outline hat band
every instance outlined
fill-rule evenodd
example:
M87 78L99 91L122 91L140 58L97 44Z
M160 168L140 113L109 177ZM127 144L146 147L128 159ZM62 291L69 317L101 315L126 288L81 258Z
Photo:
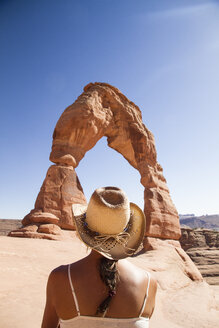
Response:
M115 235L108 235L100 234L94 237L95 240L97 241L98 245L97 245L100 250L104 252L106 252L106 250L107 249L103 248L104 243L110 240L111 239L113 239L113 241L118 243L119 244L124 247L126 255L131 255L135 249L128 247L127 248L127 243L130 237L130 235L128 232L124 231L120 233Z

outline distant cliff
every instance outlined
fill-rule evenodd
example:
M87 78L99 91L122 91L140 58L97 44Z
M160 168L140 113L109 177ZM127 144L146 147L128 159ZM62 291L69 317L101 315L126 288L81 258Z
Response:
M180 241L182 247L190 257L196 265L209 284L215 285L219 285L219 231L217 231L206 229L201 229L181 228L182 235Z
M186 226L194 229L195 228L202 228L218 230L219 232L219 214L211 215L196 216L193 214L188 214L184 215L179 215L180 219L180 223L181 227L182 227Z
M0 219L0 235L5 235L6 237L11 230L15 230L21 227L22 226L21 221L22 220L14 219Z

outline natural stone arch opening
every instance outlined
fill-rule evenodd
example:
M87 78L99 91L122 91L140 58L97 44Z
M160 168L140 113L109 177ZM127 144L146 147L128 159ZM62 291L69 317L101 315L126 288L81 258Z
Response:
M136 203L139 207L144 208L144 189L140 182L140 176L139 172L130 165L119 153L108 147L106 137L102 137L92 149L86 153L84 157L81 161L79 166L75 169L77 174L80 178L81 185L83 186L83 190L87 200L89 200L92 192L97 188L103 186L111 185L116 186L123 189L126 193L130 201ZM89 185L87 185L86 180L89 175Z
M48 234L41 238L47 238L51 228L48 224L53 224L63 229L74 229L71 206L75 203L85 204L86 200L75 170L83 157L103 136L107 137L108 146L120 153L140 174L142 184L144 188L144 211L147 218L146 231L146 236L167 239L174 239L178 240L181 235L178 214L172 202L166 182L161 167L157 162L157 158L153 134L147 129L143 123L140 109L117 89L107 83L89 83L76 101L64 111L57 123L54 131L52 149L49 159L55 164L50 167L37 198L34 209L23 220L24 230L19 234L23 237L28 229L34 229L34 233Z

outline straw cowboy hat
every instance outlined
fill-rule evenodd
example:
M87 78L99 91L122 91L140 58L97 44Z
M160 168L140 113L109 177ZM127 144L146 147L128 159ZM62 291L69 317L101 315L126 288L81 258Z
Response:
M104 187L95 190L91 197L87 206L73 203L72 208L75 225L80 238L86 245L97 251L107 258L116 260L128 257L138 252L143 239L145 231L145 216L141 209L134 203L129 203L127 196L122 190L116 187Z

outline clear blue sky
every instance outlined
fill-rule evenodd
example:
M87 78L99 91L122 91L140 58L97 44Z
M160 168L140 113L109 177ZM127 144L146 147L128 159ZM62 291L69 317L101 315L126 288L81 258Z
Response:
M179 213L211 214L219 213L219 106L219 1L179 0L5 0L0 0L0 107L1 111L0 130L1 163L0 168L0 218L21 218L33 208L35 200L50 165L49 158L54 127L63 110L79 96L87 83L97 81L110 83L120 89L126 96L140 107L145 125L152 131L155 137L158 159L163 168L173 201ZM96 187L108 185L116 185L124 189L131 200L143 207L143 188L140 184L140 174L119 154L106 146L106 140L102 139L83 159L76 170L87 198Z

